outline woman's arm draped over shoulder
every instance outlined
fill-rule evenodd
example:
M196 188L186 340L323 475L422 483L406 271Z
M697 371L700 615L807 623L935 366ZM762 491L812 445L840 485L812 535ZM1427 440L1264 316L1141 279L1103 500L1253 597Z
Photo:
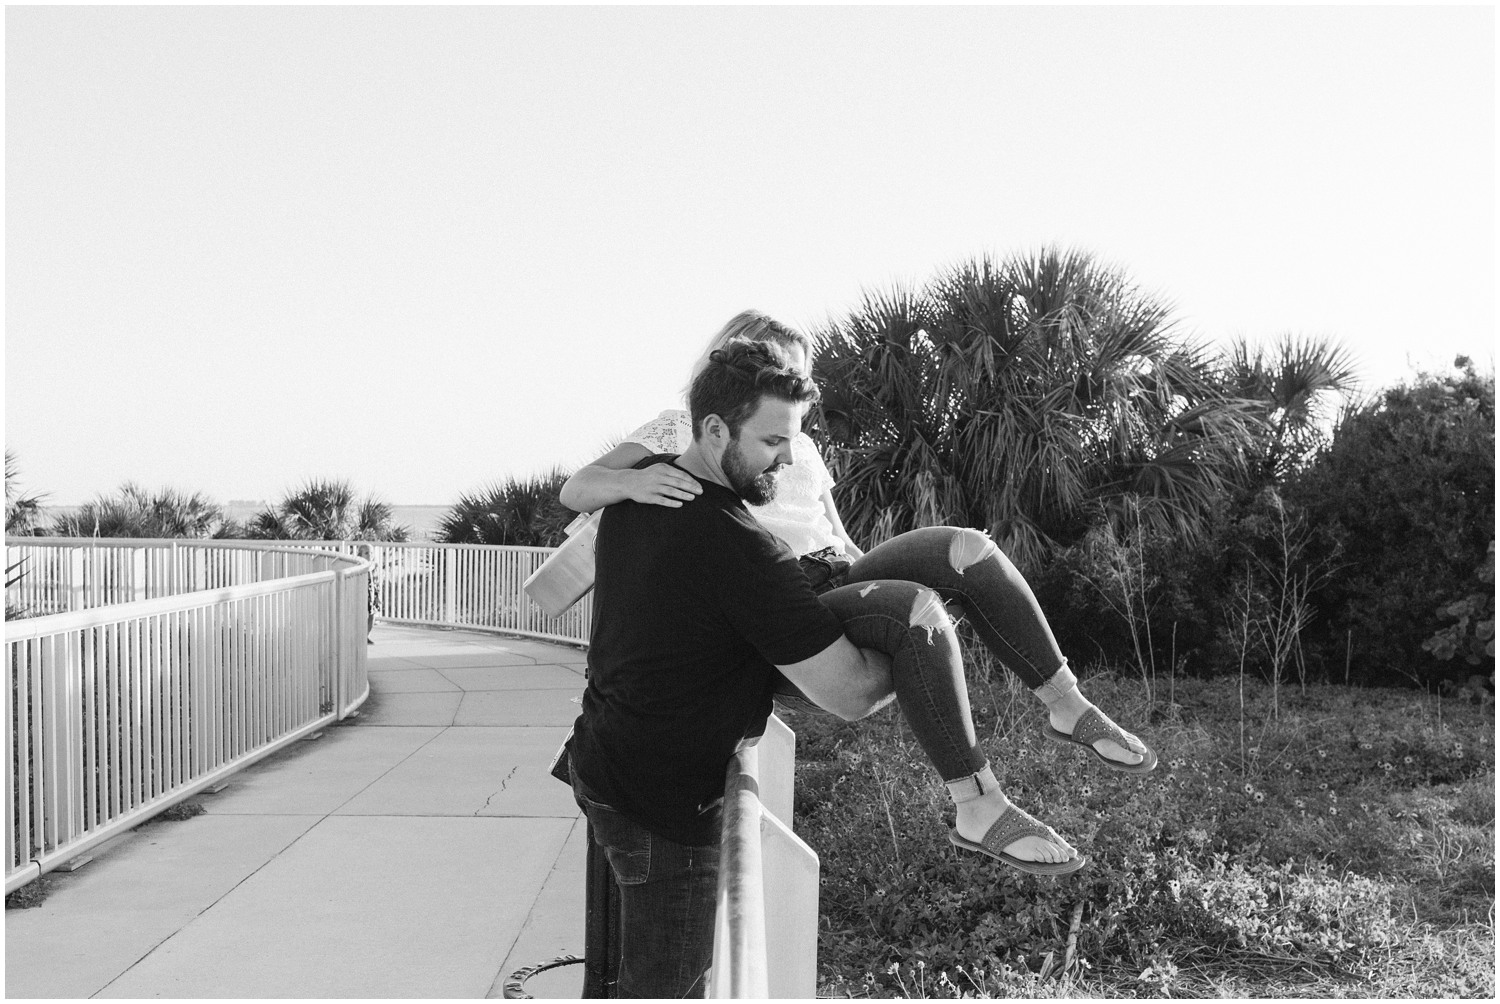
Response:
M579 512L591 512L604 506L629 499L639 502L678 507L702 492L697 480L680 470L663 462L640 471L632 466L652 453L638 443L624 443L574 473L562 487L559 498L564 505Z
M681 452L676 433L671 428L675 423L668 420L670 413L664 412L659 418L634 431L621 444L573 474L562 487L559 498L563 504L576 511L587 512L628 499L676 508L701 493L701 486L689 475L667 464L657 464L643 470L634 469L635 464L654 453Z

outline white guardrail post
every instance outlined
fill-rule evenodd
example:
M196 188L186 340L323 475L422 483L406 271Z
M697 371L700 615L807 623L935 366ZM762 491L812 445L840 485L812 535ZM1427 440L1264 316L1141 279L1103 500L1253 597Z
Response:
M819 871L819 856L791 830L795 734L773 714L759 743L738 753L727 771L713 958L708 996L718 999L810 999L816 996L816 971Z

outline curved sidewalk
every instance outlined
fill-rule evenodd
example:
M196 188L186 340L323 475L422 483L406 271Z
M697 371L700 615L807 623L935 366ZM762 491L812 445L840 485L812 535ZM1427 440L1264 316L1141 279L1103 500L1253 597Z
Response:
M550 758L576 716L585 658L578 649L473 632L377 625L370 653L371 696L359 716L239 772L220 793L195 796L207 812L181 822L153 821L104 846L79 871L50 874L51 890L40 907L6 911L5 990L9 998L349 998L500 997L511 972L583 950L584 825L566 787L546 773ZM546 972L525 985L533 996L579 996L581 965Z

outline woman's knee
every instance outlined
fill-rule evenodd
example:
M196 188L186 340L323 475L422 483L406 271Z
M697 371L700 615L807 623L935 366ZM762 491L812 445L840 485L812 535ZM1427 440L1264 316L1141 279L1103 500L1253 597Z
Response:
M1002 556L1002 552L985 532L971 528L955 528L948 543L948 560L951 568L961 576L968 568L985 560L997 556Z

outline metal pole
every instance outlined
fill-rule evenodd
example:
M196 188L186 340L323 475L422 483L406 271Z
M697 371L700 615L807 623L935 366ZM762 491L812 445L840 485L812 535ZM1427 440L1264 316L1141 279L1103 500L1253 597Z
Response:
M587 827L586 901L584 982L581 999L615 999L620 957L620 933L621 925L619 893L606 853L595 841L592 826Z

